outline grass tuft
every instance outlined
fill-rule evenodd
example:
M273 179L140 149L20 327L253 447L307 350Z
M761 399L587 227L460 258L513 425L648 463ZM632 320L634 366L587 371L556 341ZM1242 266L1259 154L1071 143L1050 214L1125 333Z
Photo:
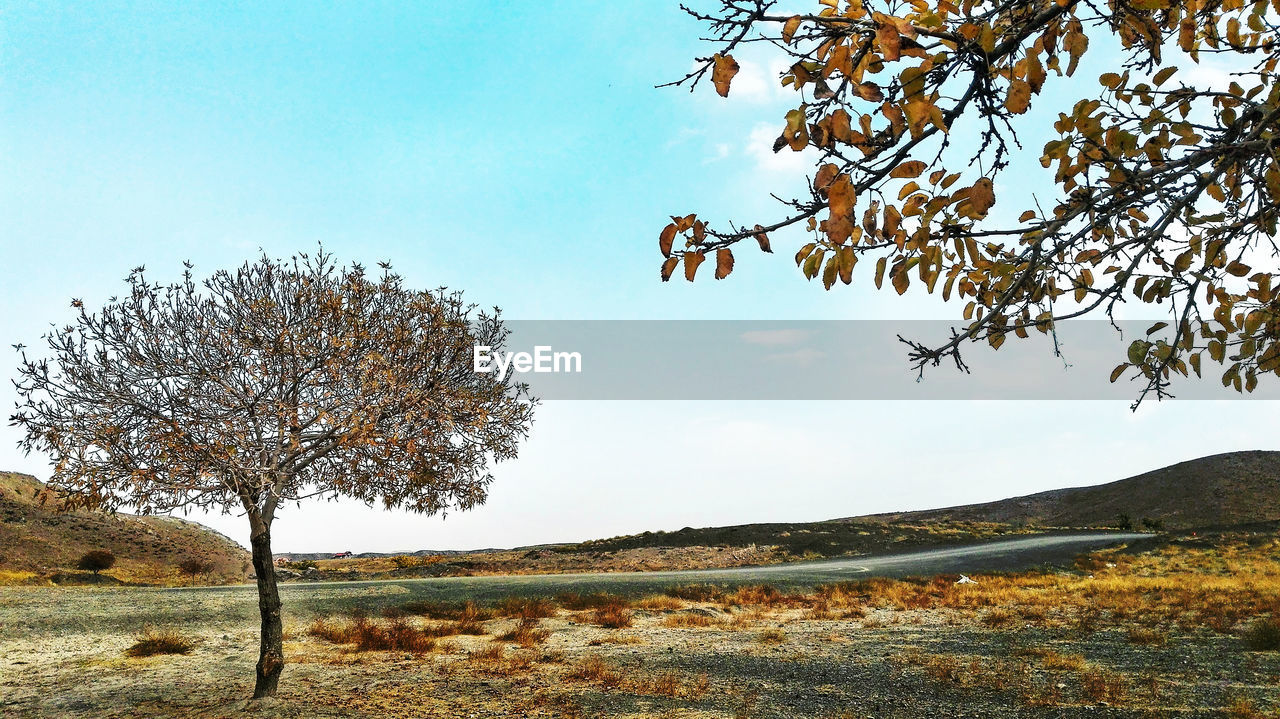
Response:
M134 644L125 650L126 655L132 657L145 657L157 655L188 654L194 649L194 643L173 630L157 630L151 627L146 627L141 634L137 636Z

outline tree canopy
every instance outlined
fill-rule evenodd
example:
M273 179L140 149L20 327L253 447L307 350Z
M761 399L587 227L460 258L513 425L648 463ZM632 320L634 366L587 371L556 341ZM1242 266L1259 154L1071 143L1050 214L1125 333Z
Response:
M481 312L458 292L412 290L386 266L374 277L358 264L340 267L324 251L280 261L265 257L197 283L189 265L180 282L168 285L148 282L141 267L128 275L128 293L92 313L77 299L75 321L44 336L50 358L22 358L16 385L20 400L11 421L23 430L22 449L48 454L54 466L48 485L65 496L68 506L134 507L145 513L197 507L243 512L248 519L263 622L263 642L255 697L273 694L283 664L279 604L270 545L270 527L280 505L313 497L346 497L431 515L483 503L491 478L490 463L516 457L519 441L527 436L536 402L523 385L472 370L473 345L501 348L508 334L497 311Z
M818 0L811 13L787 14L767 0L723 0L715 10L685 9L708 26L716 52L672 85L694 86L708 78L718 94L728 98L739 66L732 53L758 43L786 60L780 84L797 92L797 105L783 117L774 152L812 151L815 161L806 192L785 202L777 215L714 226L695 214L677 214L659 235L664 282L681 269L691 282L707 257L714 257L715 278L725 279L734 267L733 247L745 240L771 253L771 234L792 227L809 234L794 258L802 273L829 288L852 282L860 260L877 287L932 293L962 304L963 327L938 345L908 340L910 361L919 369L950 359L964 369L959 350L973 340L999 347L1009 336L1052 331L1055 321L1090 315L1111 317L1121 303L1153 304L1165 318L1132 344L1110 381L1128 374L1142 384L1139 397L1167 395L1173 375L1201 374L1206 359L1223 365L1222 384L1252 392L1262 374L1280 371L1280 298L1274 237L1280 212L1280 90L1275 75L1280 51L1280 0L1112 0L1102 3L1073 0ZM1031 197L1025 179L1007 173L1024 152L1034 152L1055 190L1052 197ZM1019 144L1028 111L1043 102L1049 109L1054 137L1034 151ZM1095 79L1075 76L1090 49L1117 54L1110 70ZM1179 70L1209 57L1234 69L1218 78Z

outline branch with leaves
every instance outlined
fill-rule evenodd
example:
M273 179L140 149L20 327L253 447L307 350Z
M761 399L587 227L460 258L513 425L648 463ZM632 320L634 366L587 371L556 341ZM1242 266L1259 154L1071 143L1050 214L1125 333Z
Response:
M797 93L799 105L786 113L774 152L817 150L806 194L786 202L779 218L715 228L695 214L677 216L660 232L661 278L668 281L679 267L690 282L707 256L714 255L717 280L733 271L735 245L746 240L771 253L774 232L798 227L811 236L794 257L805 278L820 280L826 289L853 281L859 261L871 262L874 284L904 294L913 288L962 303L964 325L941 345L908 341L910 362L921 370L949 358L962 368L963 345L982 340L997 348L1009 337L1051 332L1056 321L1093 314L1111 317L1121 303L1158 304L1169 320L1154 324L1111 375L1113 382L1130 372L1141 382L1138 398L1168 395L1173 375L1201 374L1204 357L1223 365L1222 383L1252 392L1262 374L1280 371L1280 308L1275 241L1280 195L1280 0L1112 0L1106 3L1072 1L821 0L814 14L778 15L768 0L724 0L715 12L685 10L708 25L718 51L673 85L694 86L708 76L719 94L728 98L738 66L731 52L749 43L767 43L791 63L779 82ZM1001 201L1024 206L995 213L997 183L1021 149L1017 130L1034 102L1056 103L1055 137L1038 154L1057 195L1047 202L1001 189ZM1239 70L1221 84L1196 83L1178 74L1176 62L1210 54ZM1121 57L1095 84L1073 78L1091 44L1114 42Z

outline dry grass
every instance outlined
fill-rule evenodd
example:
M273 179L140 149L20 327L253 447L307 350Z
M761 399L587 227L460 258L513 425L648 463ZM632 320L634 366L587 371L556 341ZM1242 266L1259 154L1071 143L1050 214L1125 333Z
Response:
M521 619L513 629L497 637L501 641L513 642L524 648L531 648L544 642L550 635L549 631L540 627L540 620L526 617Z
M590 613L590 622L606 628L617 629L631 627L634 621L633 613L628 609L624 603L609 603L597 607Z
M718 625L721 623L709 615L694 612L681 612L672 614L663 618L661 625L670 628L703 628Z
M1253 620L1242 633L1242 638L1247 648L1253 651L1280 651L1280 618L1274 617L1270 618Z
M686 602L677 598L669 596L664 594L645 597L635 601L632 605L637 609L665 612L683 610L686 606Z
M719 600L725 593L724 587L718 585L700 584L691 584L689 585L679 585L671 587L666 590L664 595L679 599L697 602L707 602Z
M620 690L633 694L658 696L690 700L700 699L709 691L710 682L706 675L701 674L692 679L686 679L676 672L668 671L649 676L627 674L611 662L596 655L589 655L581 660L566 676L570 679L592 683L605 689Z
M1167 643L1168 638L1166 633L1158 629L1151 627L1138 626L1128 629L1126 633L1127 641L1132 644L1142 646L1161 646Z
M332 643L353 645L357 651L407 651L417 653L430 651L435 648L437 633L413 626L404 616L381 621L372 620L358 615L351 620L344 622L318 618L308 627L308 634Z
M577 611L595 609L606 607L625 607L629 605L629 601L621 596L604 592L599 592L585 595L577 593L569 592L556 595L556 601L566 609Z
M1129 693L1129 683L1123 675L1103 668L1089 668L1081 674L1081 687L1084 695L1092 701L1097 702L1103 701L1113 705L1122 703L1127 697Z
M589 655L579 662L573 670L568 674L569 678L593 683L608 688L615 688L622 685L622 674L615 665L596 655Z
M775 645L783 643L787 640L787 635L785 631L778 628L769 628L760 632L756 637L756 641L762 644L771 645Z
M190 653L194 648L194 642L184 637L175 630L158 630L152 627L147 627L135 638L135 643L125 650L126 655L132 657L144 657L176 654L185 655Z
M1088 666L1083 656L1076 654L1062 654L1046 648L1034 648L1019 653L1019 654L1036 660L1039 665L1048 670L1079 672L1084 671Z

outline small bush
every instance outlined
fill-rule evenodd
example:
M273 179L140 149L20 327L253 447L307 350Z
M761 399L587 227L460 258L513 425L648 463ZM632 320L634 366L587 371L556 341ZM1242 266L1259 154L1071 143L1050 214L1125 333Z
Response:
M780 644L786 641L787 637L786 633L782 629L774 628L770 628L762 631L757 637L758 642L764 644L773 645Z
M543 642L550 636L550 632L540 627L539 620L534 618L522 618L515 628L510 631L498 636L498 640L513 642L525 648L531 648Z
M1268 619L1258 619L1249 624L1244 631L1242 637L1246 646L1253 651L1275 651L1280 650L1280 618L1273 617Z
M630 627L633 622L632 612L623 605L617 604L610 604L596 608L592 614L592 622L602 627L618 629Z
M126 655L132 657L143 657L166 654L189 654L194 647L194 643L172 630L156 630L148 626L136 639L134 644L125 650Z
M1007 610L997 608L988 611L983 614L981 620L984 625L991 628L999 628L1007 626L1014 622L1014 616Z
M354 644L358 651L406 651L418 653L430 651L435 645L435 634L415 627L401 616L381 623L358 615L349 623L333 623L323 619L316 619L308 629L308 634L337 644Z
M679 599L665 595L656 595L643 598L635 602L634 606L639 609L654 611L676 611L684 608L685 602Z
M663 627L676 628L684 628L707 627L717 623L712 617L696 612L681 612L666 616L662 622Z
M1163 632L1157 629L1148 627L1137 627L1127 630L1126 637L1129 643L1141 646L1163 646L1167 641L1167 635Z
M94 550L86 553L80 558L77 565L78 569L85 571L90 571L96 574L101 571L109 569L115 564L116 559L112 552L105 550Z
M615 666L598 656L592 655L582 660L569 675L570 678L597 683L607 687L616 687L622 684L622 675Z

